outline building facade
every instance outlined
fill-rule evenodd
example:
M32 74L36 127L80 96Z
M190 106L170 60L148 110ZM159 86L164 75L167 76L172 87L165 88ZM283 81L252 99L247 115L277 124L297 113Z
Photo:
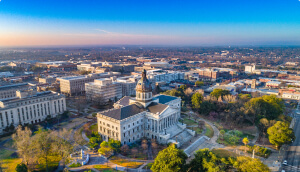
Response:
M17 126L27 124L35 124L45 120L49 114L52 118L58 116L56 115L61 114L66 111L66 105L65 96L61 94L49 91L42 92L38 92L31 90L21 90L23 91L18 90L16 93L16 97L12 98L0 99L0 134L3 134L3 130L7 127L11 125Z
M81 95L85 94L85 83L93 82L96 79L104 78L108 78L114 76L118 76L121 74L118 72L109 72L105 73L95 73L86 75L78 76L74 76L59 78L60 83L60 87L61 93L71 96L76 95Z
M102 136L103 140L115 139L121 141L122 144L130 144L141 139L142 138L155 139L160 143L165 144L171 142L176 144L179 146L191 139L195 134L195 132L186 128L186 125L178 122L180 117L181 103L181 98L163 95L152 96L152 86L146 75L146 71L144 71L141 78L136 85L136 97L134 98L126 96L114 104L114 108L103 112L99 112L97 116L98 129L98 133Z
M37 86L35 84L25 83L19 83L21 84L16 84L10 85L0 86L0 99L12 98L16 97L16 91L19 90L26 90L33 89L31 90L35 91L37 90Z
M116 82L112 82L112 80L108 78L105 78L101 79L97 79L93 81L95 82L85 83L86 97L88 101L103 101L103 105L104 104L110 100L114 102L119 99L122 98L122 87L120 83Z

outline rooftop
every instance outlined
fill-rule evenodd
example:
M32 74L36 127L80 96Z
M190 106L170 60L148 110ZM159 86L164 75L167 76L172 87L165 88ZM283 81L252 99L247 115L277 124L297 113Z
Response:
M137 114L142 112L146 110L142 108L141 108L134 104L130 105L117 109L114 109L103 112L101 112L101 114L115 119L118 120L122 120Z

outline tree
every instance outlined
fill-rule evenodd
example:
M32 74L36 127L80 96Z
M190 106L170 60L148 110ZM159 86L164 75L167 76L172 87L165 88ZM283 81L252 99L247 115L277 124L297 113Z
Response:
M200 109L200 105L202 104L203 99L203 95L197 92L198 93L193 94L193 95L191 99L191 103L192 101L193 108L198 109Z
M246 146L249 142L248 138L246 137L241 141L244 143L245 147L245 153L246 151Z
M279 115L283 113L284 108L284 104L282 99L280 98L278 98L274 95L265 95L265 96L254 98L253 97L250 101L246 102L244 106L245 112L247 115L249 117L251 116L251 118L252 119L248 118L254 125L254 123L256 119L267 118L268 120L272 120L277 118Z
M127 154L129 150L129 146L126 144L124 144L120 149L123 154L126 155L127 155Z
M212 96L216 98L222 97L226 95L229 95L231 93L227 90L221 89L214 89L210 94L210 96Z
M25 164L28 165L30 159L31 160L34 154L32 144L32 140L31 138L32 134L31 130L27 127L26 126L24 130L23 131L21 126L18 126L18 127L15 134L12 135L12 138L17 149L18 154L22 159Z
M21 163L17 165L15 170L17 171L15 172L27 172L28 170L27 166L25 165L27 164Z
M177 172L186 171L186 163L187 155L182 151L184 150L177 149L174 144L171 144L169 147L159 152L151 168L152 171L157 172L165 171L166 172Z
M131 152L133 155L135 159L137 152L138 154L138 149L134 147L134 148L131 149Z
M113 149L110 147L108 142L104 141L100 144L100 148L98 149L98 153L107 157L111 156L113 153Z
M86 104L86 100L85 96L77 96L75 99L74 104L77 110L77 114L80 115L80 112L83 111L84 108Z
M275 145L277 148L281 147L283 144L288 143L295 139L295 135L293 131L293 129L289 128L289 124L285 122L277 121L272 127L268 128L267 132L269 136L269 140L271 144Z
M242 156L238 157L237 156L237 160L234 163L234 167L237 168L238 171L245 172L254 172L252 171L261 172L269 172L270 170L269 168L258 159L256 158L253 159L248 157Z
M111 139L110 138L108 143L110 148L115 152L120 152L121 144L121 142L117 140Z
M142 145L141 146L144 151L144 153L146 153L148 148L148 145L146 143L142 143Z
M195 172L206 171L211 172L224 171L225 167L224 166L225 164L213 153L207 148L203 149L201 149L195 152L197 153L194 154L195 156L194 160L193 158L192 160L188 166L189 166L189 171Z
M45 130L40 127L38 131L36 131L34 137L33 135L33 139L34 153L35 155L39 161L39 162L44 161L46 165L46 172L50 171L49 170L48 166L49 162L49 156L58 153L53 151L53 147L52 143L55 141L50 133L50 131L46 130Z
M101 142L101 139L97 137L91 137L89 141L89 147L93 149L97 147L98 147Z
M204 84L204 82L202 81L196 81L195 84L197 87L203 86Z
M187 88L187 86L186 85L182 85L179 87L183 90L186 90Z
M224 139L225 130L224 132L224 130L220 130L220 134L222 135L222 139Z
M203 101L200 106L199 112L203 114L208 115L211 111L215 111L216 109L216 108L215 104L208 101Z

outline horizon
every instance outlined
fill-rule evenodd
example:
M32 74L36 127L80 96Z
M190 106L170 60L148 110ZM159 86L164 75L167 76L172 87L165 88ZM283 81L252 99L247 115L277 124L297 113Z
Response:
M233 0L227 1L223 0L199 1L191 1L184 3L180 1L166 1L162 2L156 1L136 1L124 2L122 1L106 2L93 1L83 2L76 0L71 2L67 1L61 2L57 0L44 2L12 0L2 0L0 3L0 48L13 47L56 47L63 46L67 47L78 46L150 46L175 47L188 46L205 47L226 46L237 47L254 46L273 47L300 46L300 2L297 0L288 0L284 1L276 0L266 0L262 2L258 0L248 1Z

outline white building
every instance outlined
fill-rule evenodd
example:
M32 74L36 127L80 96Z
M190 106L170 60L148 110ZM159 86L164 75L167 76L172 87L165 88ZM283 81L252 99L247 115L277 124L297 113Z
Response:
M0 134L3 134L3 130L8 126L13 125L15 126L27 124L35 124L45 120L48 115L53 118L67 110L66 107L65 96L61 94L49 91L41 92L37 92L33 90L25 90L19 91L19 89L16 93L16 97L12 98L0 99Z
M186 125L178 122L180 117L181 105L181 98L163 95L152 97L152 89L150 81L146 78L146 71L143 71L141 80L138 81L136 88L136 97L132 98L127 96L123 98L114 104L114 108L103 112L98 112L97 119L98 127L98 131L104 140L114 139L121 141L122 144L129 144L141 139L141 138L146 137L150 139L155 139L160 143L167 144L165 143L171 142L175 143L179 146L188 141L195 135L195 132L186 128Z
M16 91L18 90L22 91L23 90L31 90L35 91L37 90L37 86L35 84L25 83L18 83L20 84L16 84L10 85L0 86L0 99L12 98L16 97Z
M248 73L253 73L255 70L255 65L251 65L253 66L245 66L245 72Z
M117 100L121 98L122 98L122 87L120 83L116 82L112 82L112 80L108 78L105 78L101 79L97 79L93 81L95 82L85 83L86 96L87 100L92 101L99 101L99 99L104 102L102 103L104 104L110 100L113 101Z
M92 82L96 79L104 78L108 78L113 76L117 76L122 75L118 72L109 72L105 73L100 73L94 74L96 73L91 74L78 76L74 76L59 78L60 83L60 87L61 93L72 96L74 95L78 95L85 94L85 83Z

